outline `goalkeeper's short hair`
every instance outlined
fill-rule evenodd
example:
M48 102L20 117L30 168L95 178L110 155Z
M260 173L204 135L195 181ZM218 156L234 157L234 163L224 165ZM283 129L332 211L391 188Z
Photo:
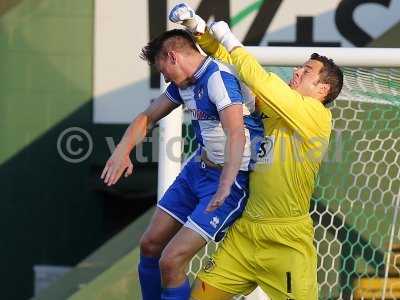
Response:
M343 74L340 68L335 64L333 60L321 55L317 53L313 53L310 58L312 60L316 60L322 63L324 65L321 69L319 74L321 83L325 83L331 85L328 93L324 100L324 105L331 103L335 99L336 99L340 92L342 88L343 84Z
M155 64L156 59L164 57L167 55L168 51L172 50L189 53L192 51L199 52L195 42L191 34L185 30L179 29L174 29L165 32L158 36L152 40L144 47L143 47L139 56L146 61L151 65Z

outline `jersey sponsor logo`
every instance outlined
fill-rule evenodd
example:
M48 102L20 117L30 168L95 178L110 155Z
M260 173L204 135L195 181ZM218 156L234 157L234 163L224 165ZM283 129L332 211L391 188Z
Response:
M258 149L256 159L257 157L257 163L270 164L271 164L273 159L273 155L274 141L275 141L274 136L265 136L264 140L260 143L260 145Z
M208 273L212 271L215 268L216 264L213 258L209 258L207 262L206 263L203 268L204 272Z
M217 120L217 118L213 116L211 116L204 112L198 109L189 109L189 110L191 113L193 120Z

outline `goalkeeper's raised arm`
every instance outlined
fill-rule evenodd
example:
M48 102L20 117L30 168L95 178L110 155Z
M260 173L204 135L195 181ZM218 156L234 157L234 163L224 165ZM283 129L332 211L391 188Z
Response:
M329 135L330 126L322 129L318 121L303 116L318 114L321 108L317 103L327 104L334 100L340 92L343 82L343 75L339 68L328 58L315 54L299 68L295 69L292 80L287 84L275 74L266 71L244 47L231 31L228 25L222 21L213 23L208 30L204 29L204 21L189 7L185 4L180 4L180 8L170 12L170 20L176 23L181 23L191 31L199 44L205 52L221 60L235 65L240 79L255 93L259 110L269 117L282 118L297 132L303 137L314 137L322 131Z
M329 136L331 128L330 122L331 118L329 110L324 109L324 106L332 101L338 96L343 84L343 75L338 66L330 59L315 53L301 66L294 69L292 78L288 84L275 74L267 71L258 63L254 56L248 52L234 35L225 22L215 22L210 28L210 33L227 49L241 79L255 93L260 110L270 117L282 119L301 136L308 139L318 136ZM326 116L326 122L320 122L320 116Z
M225 63L233 64L229 53L222 44L211 35L208 30L205 22L201 17L197 15L191 7L184 3L182 3L175 6L171 11L169 15L169 20L174 23L178 23L186 27L190 31L197 42L204 52Z

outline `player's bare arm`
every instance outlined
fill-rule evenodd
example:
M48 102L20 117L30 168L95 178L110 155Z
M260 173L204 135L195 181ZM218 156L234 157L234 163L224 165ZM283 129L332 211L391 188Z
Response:
M225 149L225 162L220 179L219 188L207 207L207 211L212 211L221 206L225 199L230 193L231 187L240 168L245 142L245 138L243 120L243 112L242 105L235 104L237 105L232 105L222 110L219 114L227 139Z
M163 93L151 103L148 108L137 116L131 123L125 132L120 142L107 162L102 172L101 177L108 186L115 184L123 174L126 177L132 174L133 169L133 165L129 156L133 148L143 140L147 133L148 129L152 127L154 123L170 113L170 112L178 106L172 102Z

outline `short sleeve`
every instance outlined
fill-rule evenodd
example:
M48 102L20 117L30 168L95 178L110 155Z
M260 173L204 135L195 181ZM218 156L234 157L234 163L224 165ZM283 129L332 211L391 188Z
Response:
M180 95L178 87L175 84L171 83L170 83L165 92L165 94L169 100L178 105L180 105L184 102L183 101Z
M210 101L216 105L218 112L229 106L233 104L243 104L243 98L241 88L239 81L233 74L223 71L219 71L214 73L209 77L207 86L208 90L208 94Z

